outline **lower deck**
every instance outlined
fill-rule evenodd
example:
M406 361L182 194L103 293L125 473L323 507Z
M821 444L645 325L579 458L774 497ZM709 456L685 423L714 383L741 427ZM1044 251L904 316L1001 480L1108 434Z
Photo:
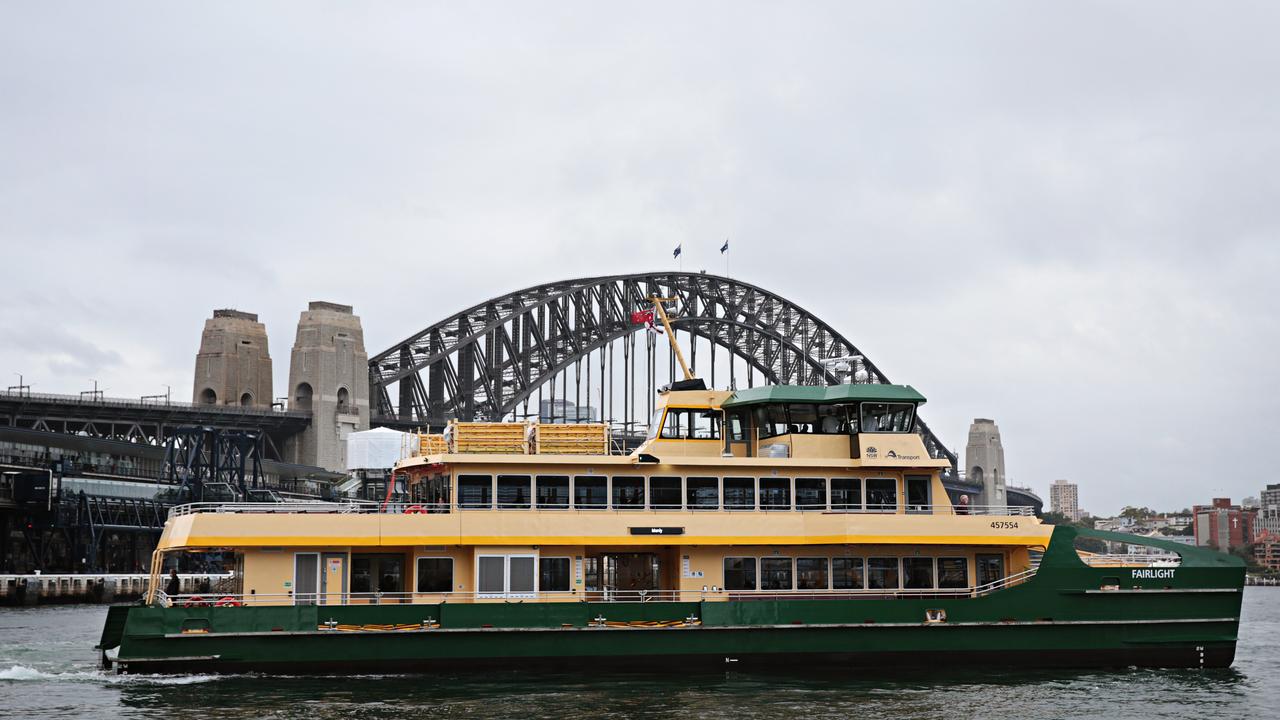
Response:
M695 545L555 546L458 546L255 548L235 552L233 576L205 593L180 593L162 600L174 605L337 605L532 602L661 601L705 601L970 596L1021 582L1034 573L1039 551L1020 546L796 545L699 546Z

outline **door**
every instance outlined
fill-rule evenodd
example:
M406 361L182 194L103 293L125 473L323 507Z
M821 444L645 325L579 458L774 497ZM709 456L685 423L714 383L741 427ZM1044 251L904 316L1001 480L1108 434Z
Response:
M605 577L605 589L615 596L638 596L642 592L657 591L660 587L661 565L658 555L651 553L627 553L604 555Z
M323 558L323 569L320 579L320 604L340 605L346 603L347 588L345 567L346 559L346 553L324 553Z
M976 580L979 587L992 584L1003 580L1005 576L1003 555L997 554L977 554L975 558Z
M316 604L319 581L319 553L296 553L293 584L295 605L311 605Z

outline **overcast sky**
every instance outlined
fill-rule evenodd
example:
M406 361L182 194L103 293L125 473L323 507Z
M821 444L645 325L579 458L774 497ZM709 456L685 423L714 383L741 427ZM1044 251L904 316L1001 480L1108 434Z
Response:
M504 3L24 3L0 0L0 370L13 385L21 372L36 392L79 392L97 378L109 395L188 394L202 323L219 306L257 312L267 325L282 392L297 314L314 298L351 303L363 320L370 355L458 309L519 287L572 277L676 268L670 250L683 242L686 270L725 271L717 247L731 237L730 274L790 298L846 334L895 381L913 384L931 399L922 414L949 446L963 447L971 418L994 417L1002 429L1010 479L1046 494L1053 478L1078 481L1084 508L1107 515L1130 503L1174 510L1220 495L1255 495L1276 477L1270 454L1277 437L1280 237L1280 12L1274 3L716 3Z

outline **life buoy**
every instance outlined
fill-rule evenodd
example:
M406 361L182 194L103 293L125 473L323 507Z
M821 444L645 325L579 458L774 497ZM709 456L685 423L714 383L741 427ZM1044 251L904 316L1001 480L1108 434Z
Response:
M421 514L425 513L424 508L420 505L415 504L409 506L404 509L404 514Z
M185 599L183 603L183 608L198 607L207 607L209 603L200 596L192 596Z
M242 605L242 603L233 597L229 596L225 596L217 601L215 604L216 607L238 607Z

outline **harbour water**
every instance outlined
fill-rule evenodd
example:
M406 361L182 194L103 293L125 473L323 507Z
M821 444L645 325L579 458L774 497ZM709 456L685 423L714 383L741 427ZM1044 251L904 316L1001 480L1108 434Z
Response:
M1082 718L1266 718L1280 716L1280 588L1250 587L1245 590L1241 635L1234 667L1224 670L1019 671L942 668L923 670L813 672L800 668L786 673L752 674L730 671L715 674L623 675L594 676L513 672L455 676L387 675L344 677L292 677L191 675L166 677L120 676L98 670L95 645L107 608L93 605L0 609L0 716L26 719L92 717L151 718L412 718L435 717L496 718L628 717L787 718Z

